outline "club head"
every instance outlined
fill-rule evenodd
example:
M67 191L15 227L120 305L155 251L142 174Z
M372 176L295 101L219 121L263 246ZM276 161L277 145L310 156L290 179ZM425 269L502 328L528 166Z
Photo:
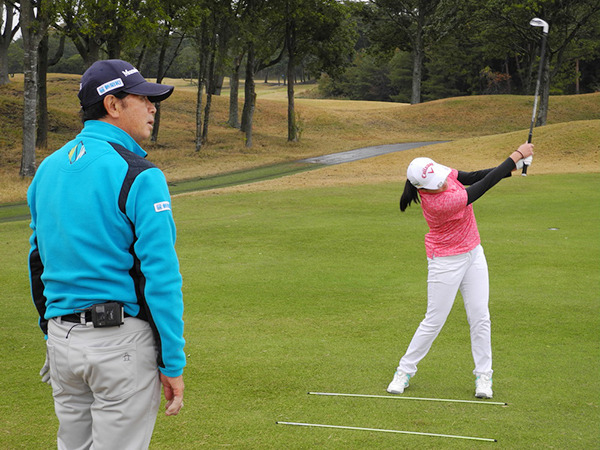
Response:
M538 27L543 27L543 31L546 35L548 33L549 27L548 23L543 20L539 18L534 18L530 21L530 25Z

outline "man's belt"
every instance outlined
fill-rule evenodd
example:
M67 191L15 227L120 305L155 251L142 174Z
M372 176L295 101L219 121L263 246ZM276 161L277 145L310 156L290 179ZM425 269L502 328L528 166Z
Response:
M61 316L61 320L72 323L85 324L91 322L96 328L101 327L108 327L119 326L122 324L125 317L132 317L132 316L124 312L123 305L117 302L109 302L93 305L80 312Z
M84 324L88 322L91 322L91 311L85 311L85 312L69 314L70 315L64 315L60 317L62 321L64 321L72 323L82 323Z

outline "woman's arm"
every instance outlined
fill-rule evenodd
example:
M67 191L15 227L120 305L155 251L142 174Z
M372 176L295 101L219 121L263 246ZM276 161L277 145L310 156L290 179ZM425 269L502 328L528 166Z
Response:
M495 168L491 168L477 171L469 172L458 171L458 175L457 179L462 185L468 186L473 184L479 181L484 178L484 177Z
M468 197L467 205L472 203L481 197L486 192L499 182L503 178L510 175L511 171L517 166L511 158L507 158L504 162L497 167L493 169L482 179L466 189Z
M472 203L481 197L486 192L499 182L503 178L509 176L516 167L516 163L521 159L533 154L533 144L521 144L518 150L514 152L501 164L494 169L475 172L471 173L481 175L481 173L486 172L483 178L476 182L466 189L468 197L467 205Z

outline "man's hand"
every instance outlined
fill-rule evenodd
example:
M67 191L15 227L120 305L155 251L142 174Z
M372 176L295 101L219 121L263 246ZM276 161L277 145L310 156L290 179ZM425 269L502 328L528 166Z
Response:
M39 373L42 382L46 383L51 386L50 371L50 367L48 355L48 349L46 352L46 358L43 366Z
M183 406L183 397L184 387L183 376L181 375L177 377L168 377L160 373L160 380L163 386L165 399L167 400L166 409L166 415L170 416L173 415L177 415Z

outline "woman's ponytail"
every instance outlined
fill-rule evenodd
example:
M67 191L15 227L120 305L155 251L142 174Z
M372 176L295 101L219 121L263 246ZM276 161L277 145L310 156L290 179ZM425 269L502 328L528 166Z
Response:
M420 203L420 199L418 189L411 184L409 180L406 180L405 187L400 199L400 209L403 213L411 203Z

